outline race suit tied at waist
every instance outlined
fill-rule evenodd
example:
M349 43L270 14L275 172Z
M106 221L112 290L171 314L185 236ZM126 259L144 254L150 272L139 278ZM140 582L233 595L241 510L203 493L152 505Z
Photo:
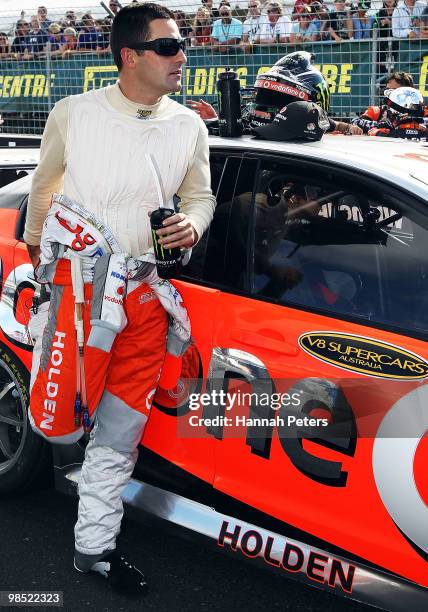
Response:
M44 226L41 239L41 257L37 272L39 282L52 284L52 295L48 320L43 332L41 361L36 372L32 372L33 387L30 402L30 421L34 430L50 440L62 443L72 443L82 435L82 427L73 425L73 418L51 419L52 415L46 413L46 406L52 410L73 410L68 397L67 401L61 401L56 383L52 379L56 371L69 366L75 369L85 352L83 344L106 355L110 353L115 337L127 326L126 311L126 299L135 291L144 294L149 291L157 299L168 314L167 350L164 366L164 371L169 358L173 360L181 357L191 342L190 321L179 292L168 280L160 279L157 273L153 253L149 252L137 258L121 252L118 242L108 227L87 210L63 195L54 195ZM67 334L59 330L55 319L59 311L58 304L63 303L66 296L71 308L63 321ZM74 344L73 355L77 355L77 361L63 359L63 346L71 340ZM86 413L85 432L94 416L96 406L92 405ZM80 386L84 388L85 375L81 374ZM61 424L61 428L52 427L53 422ZM47 391L56 397L45 397ZM73 301L74 305L74 331L73 326ZM75 377L79 380L78 370Z

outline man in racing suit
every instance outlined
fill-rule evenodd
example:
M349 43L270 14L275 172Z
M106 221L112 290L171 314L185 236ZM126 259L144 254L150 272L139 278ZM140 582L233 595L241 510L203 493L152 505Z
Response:
M378 136L398 138L416 139L417 140L426 139L427 133L427 128L424 122L424 115L426 108L423 97L418 89L411 87L402 87L391 90L388 95L385 106L385 113L381 121L375 122L373 126L367 132L369 136Z
M403 72L394 72L389 75L386 82L386 87L384 93L384 102L379 106L369 106L360 116L352 120L352 124L358 126L363 130L364 134L368 134L371 129L373 135L390 135L390 126L388 122L387 111L388 110L387 101L389 96L392 91L401 87L414 87L414 82L412 77L409 73ZM428 109L426 106L425 111L425 116L428 120ZM381 130L379 133L372 130Z
M181 71L187 57L171 10L152 3L132 4L120 10L113 21L111 40L112 53L119 72L119 81L114 85L63 99L56 104L48 119L42 141L40 163L34 177L30 196L24 237L33 265L38 265L42 229L52 193L61 192L94 214L110 228L123 251L137 258L151 247L149 214L158 206L156 187L146 161L150 156L155 160L162 182L164 203L171 203L175 193L181 198L180 212L170 217L158 233L165 248L190 247L200 238L212 219L215 201L211 193L207 131L202 121L191 111L165 95L180 90ZM128 324L112 346L107 377L102 383L104 389L80 476L78 520L75 529L75 568L81 572L96 571L105 576L114 587L125 592L142 592L147 585L142 573L115 550L123 509L120 495L130 478L165 354L166 316L161 305L143 283L141 291L132 291L126 298ZM67 276L69 268L62 264L60 274Z

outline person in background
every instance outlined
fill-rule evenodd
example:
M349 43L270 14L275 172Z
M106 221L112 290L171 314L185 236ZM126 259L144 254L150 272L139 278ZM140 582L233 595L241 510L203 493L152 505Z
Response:
M44 6L39 6L37 10L37 14L40 26L43 31L47 32L49 27L52 23L52 21L48 18L47 14L48 14L47 8Z
M261 28L260 33L257 37L255 42L262 45L268 45L289 42L289 38L291 33L292 27L291 21L289 17L282 14L282 7L280 3L276 1L272 1L267 4L267 19L263 21Z
M427 127L424 120L426 106L420 91L415 88L409 87L401 87L389 91L387 98L385 118L368 130L368 136L374 136L415 139L421 139L426 140L427 134Z
M384 0L382 8L378 12L375 17L376 26L379 32L379 37L385 38L388 37L388 38L392 37L392 16L397 3L396 0Z
M190 34L192 47L203 46L207 46L211 45L211 38L212 28L211 15L208 9L201 5L197 10L193 23L193 28Z
M374 26L377 30L379 39L378 46L378 64L380 73L386 73L388 70L387 65L390 53L398 51L399 43L396 41L384 40L392 38L392 16L398 0L383 0L383 5L375 16Z
M0 59L6 59L10 57L11 52L7 34L3 32L0 32Z
M359 117L352 120L352 124L358 126L367 134L372 127L379 127L385 123L387 119L387 100L391 91L402 87L414 87L413 77L409 73L403 72L393 72L387 77L383 102L380 106L369 106Z
M400 0L392 15L392 34L394 38L416 38L419 32L418 27L418 23L421 15L426 6L425 1L405 0Z
M64 27L71 27L75 29L77 32L77 25L78 27L77 18L75 12L72 10L70 10L66 12L65 17L63 21L64 25Z
M425 8L420 18L420 32L419 36L424 39L428 39L428 7L426 8Z
M110 40L111 26L112 20L110 16L109 16L96 22L97 38L97 52L100 54L110 53Z
M38 18L35 14L34 16L32 16L30 21L31 25L31 29L29 35L29 43L31 48L30 53L35 57L39 56L45 52L46 45L48 41L49 37L47 33L41 29Z
M95 21L90 13L87 13L82 16L81 23L81 30L78 37L78 52L93 52L97 50L98 46L98 35L95 26Z
M374 17L367 14L368 9L370 8L370 4L363 0L359 0L357 9L352 18L353 36L355 40L366 39L371 37L374 20Z
M292 28L290 36L290 44L297 44L305 42L314 42L320 40L320 21L317 19L313 19L312 10L310 6L302 5L300 12L296 16L295 20L292 23Z
M392 73L387 77L385 90L392 89L397 89L400 87L414 87L414 81L412 75L409 73L397 71Z
M212 21L216 19L219 19L220 15L218 9L213 7L213 0L200 0L202 1L202 5L209 11L211 18Z
M350 7L346 5L344 0L336 0L334 4L335 10L330 13L330 34L333 41L340 42L350 39L352 36L353 28Z
M232 12L231 8L228 4L224 4L219 8L220 18L214 22L211 36L212 38L212 46L214 52L226 53L239 44L243 34L243 23L237 19L232 17Z
M110 0L109 3L109 7L112 12L114 16L119 12L120 8L118 0Z
M16 24L15 37L12 43L11 49L12 55L15 59L30 59L31 55L30 56L31 45L30 47L29 37L30 27L27 21L23 20L18 20Z
M71 27L67 27L63 33L63 37L64 41L60 48L61 56L62 54L63 59L67 59L73 54L77 52L77 31Z
M48 29L50 49L52 55L61 55L60 48L64 41L62 34L61 26L57 23L51 23Z
M301 13L303 7L307 7L311 4L311 0L296 0L294 4L291 18L294 21L297 15Z
M180 35L189 42L190 37L190 33L192 29L190 25L189 20L186 16L184 12L180 10L176 10L178 11L174 11L174 18L176 22L179 29Z
M310 7L313 13L313 19L319 21L319 31L317 40L324 41L331 41L330 26L330 15L328 10L325 5L321 2L316 1L311 3Z
M260 0L249 0L248 5L248 15L243 24L243 36L239 46L246 52L251 52L253 45L260 34L262 23L266 20L266 16L261 14L261 7Z

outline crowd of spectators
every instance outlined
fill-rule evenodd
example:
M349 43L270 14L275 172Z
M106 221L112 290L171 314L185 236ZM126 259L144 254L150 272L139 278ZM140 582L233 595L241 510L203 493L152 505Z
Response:
M10 40L6 32L0 32L0 58L23 60L43 58L49 53L54 58L67 58L73 54L92 53L104 54L110 52L109 41L112 19L110 15L96 21L90 13L83 14L79 20L73 10L66 11L63 19L56 21L49 19L47 7L39 6L36 14L32 15L28 21L23 17L16 22L15 29L15 36ZM118 0L109 0L110 9L113 13L115 7L119 8Z
M182 36L188 39L193 47L211 45L213 51L224 52L238 46L248 53L256 45L273 45L287 43L298 44L306 42L330 41L339 43L343 41L367 39L373 36L374 30L380 38L388 37L399 39L428 38L428 0L384 0L381 8L377 10L371 9L370 0L296 0L293 9L287 12L281 0L268 0L263 3L259 0L248 0L246 17L242 17L242 12L232 8L233 0L221 0L218 9L213 8L213 0L202 0L202 6L198 9L194 21L186 20L181 13L179 22ZM189 22L192 26L189 34Z
M428 0L383 0L383 7L376 11L370 8L369 0L296 0L293 9L287 12L280 0L248 0L246 15L230 5L231 0L220 0L218 8L213 6L213 0L201 0L201 5L192 16L180 10L173 12L181 34L192 47L209 46L213 52L223 53L239 47L245 52L250 52L254 45L269 45L325 41L338 42L371 38L375 30L380 38L391 37L397 39L428 39ZM119 0L109 0L108 4L111 14L102 19L96 19L88 12L78 19L73 10L66 11L63 19L54 22L49 18L47 8L41 5L28 21L23 18L17 21L13 41L5 32L0 32L0 57L23 60L43 57L49 52L53 58L66 58L77 53L108 53L112 18L121 7Z

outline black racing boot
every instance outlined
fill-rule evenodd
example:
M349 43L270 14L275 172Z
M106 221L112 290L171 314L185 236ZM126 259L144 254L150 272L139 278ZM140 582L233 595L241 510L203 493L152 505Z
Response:
M74 566L76 570L83 573L94 572L99 573L107 579L112 588L124 595L135 597L146 593L148 588L146 580L142 572L125 558L118 550L113 550L92 565L89 570L81 569L76 562L76 557L74 561Z

